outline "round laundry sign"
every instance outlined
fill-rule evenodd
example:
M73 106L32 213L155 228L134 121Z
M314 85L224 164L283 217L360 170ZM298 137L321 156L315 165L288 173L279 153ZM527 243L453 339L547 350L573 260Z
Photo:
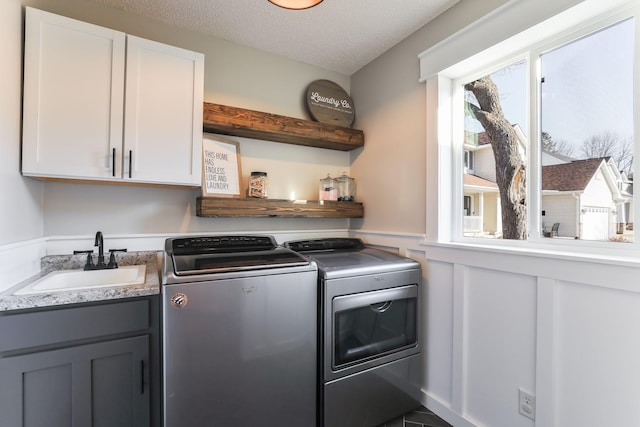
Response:
M306 92L306 105L313 120L323 123L337 125L335 126L349 127L353 124L355 117L355 111L352 99L340 86L335 83L328 80L316 80L309 85Z

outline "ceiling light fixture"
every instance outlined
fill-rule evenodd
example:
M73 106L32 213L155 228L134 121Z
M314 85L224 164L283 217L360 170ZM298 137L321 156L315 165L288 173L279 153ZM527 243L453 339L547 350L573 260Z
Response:
M296 10L307 9L316 6L324 0L267 0L271 3L283 8L288 9Z

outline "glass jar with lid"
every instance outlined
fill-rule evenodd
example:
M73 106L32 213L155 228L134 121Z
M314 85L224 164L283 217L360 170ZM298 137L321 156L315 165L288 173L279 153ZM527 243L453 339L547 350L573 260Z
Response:
M324 178L319 180L319 201L336 201L338 197L338 192L335 181L329 174Z
M266 172L254 171L251 175L249 179L248 191L248 197L255 198L268 198L268 181Z
M356 184L354 179L346 175L345 171L341 176L336 179L338 191L338 201L355 202L356 198Z

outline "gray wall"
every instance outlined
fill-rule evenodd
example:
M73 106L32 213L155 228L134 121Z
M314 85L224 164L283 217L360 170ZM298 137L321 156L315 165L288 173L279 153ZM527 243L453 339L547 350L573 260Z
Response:
M0 62L0 146L2 154L0 158L0 244L41 237L43 233L43 214L42 210L43 184L36 181L22 178L19 172L20 160L21 110L22 51L21 46L22 34L21 11L19 3L13 0L1 0L0 5L0 44L3 58Z
M365 149L352 152L352 173L358 180L358 193L367 203L367 211L364 219L351 221L352 228L370 230L421 233L425 232L425 207L428 202L425 197L426 157L426 111L425 84L419 82L419 67L418 54L473 22L497 7L504 4L506 0L462 0L453 7L354 74L351 80L351 94L357 109L356 126L366 131Z
M225 41L180 29L84 0L4 0L0 6L0 42L9 59L1 63L3 96L0 100L0 143L3 149L0 189L0 244L52 235L89 234L100 228L107 234L158 233L243 230L321 229L349 227L378 231L425 233L425 132L425 87L418 80L418 54L502 4L505 0L463 0L440 16L350 77ZM303 93L309 82L318 79L333 80L352 93L357 113L355 127L365 131L365 148L348 153L240 139L244 176L253 168L296 171L272 178L271 197L286 197L290 194L289 182L301 182L307 194L297 194L298 198L314 198L317 180L327 173L339 175L344 169L357 179L359 199L365 203L365 220L204 219L195 217L195 201L199 190L147 188L41 182L19 175L21 54L23 7L28 5L158 41L205 53L205 101L304 118ZM304 172L294 168L304 164Z
M131 15L119 10L84 0L1 0L0 5L0 43L5 59L0 62L0 89L0 142L4 155L0 157L0 245L44 236L90 234L99 229L109 234L162 233L245 230L320 229L348 227L348 220L299 219L295 220L267 219L205 219L195 217L195 200L200 190L171 189L43 182L20 176L20 138L22 41L24 6L30 6L161 42L205 53L205 101L235 106L300 118L308 118L303 103L306 86L316 79L330 79L349 91L350 78L343 75L236 44L169 26L160 22ZM296 198L317 199L318 180L328 174L337 175L349 170L349 153L240 139L243 175L247 176L253 170L268 170L271 182L270 195L275 198L288 198L291 191L296 190Z

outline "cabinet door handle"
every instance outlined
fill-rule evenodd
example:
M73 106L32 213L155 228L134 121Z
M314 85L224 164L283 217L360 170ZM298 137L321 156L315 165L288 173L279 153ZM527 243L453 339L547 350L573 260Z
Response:
M132 178L132 150L129 150L129 178Z
M143 394L144 394L144 360L141 360L140 363L141 381L141 386L140 393Z
M112 177L115 177L116 175L116 150L114 147L112 150Z

